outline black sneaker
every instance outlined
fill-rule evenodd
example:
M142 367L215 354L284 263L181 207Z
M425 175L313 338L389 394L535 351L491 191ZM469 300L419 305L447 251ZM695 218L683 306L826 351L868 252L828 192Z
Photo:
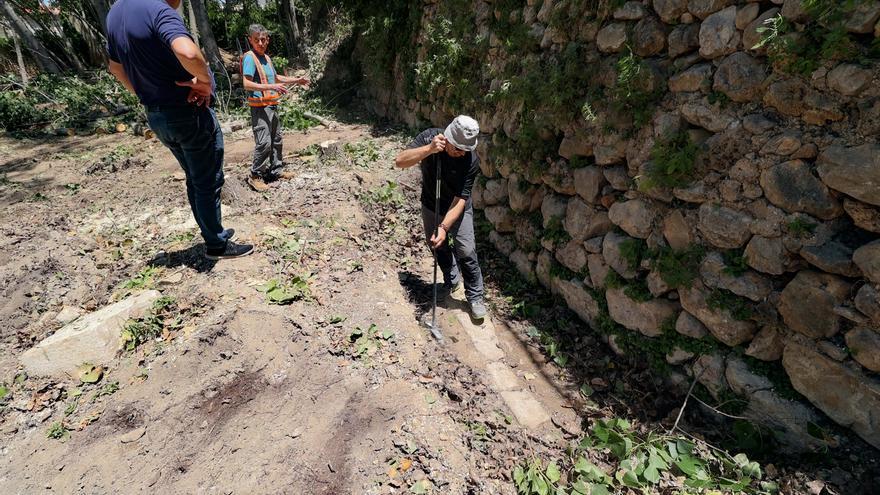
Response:
M235 229L233 228L228 228L223 231L227 234L226 241L230 241L234 240L235 234Z
M206 258L211 260L230 259L242 257L249 255L253 253L253 245L247 244L239 244L229 241L224 248L214 249L206 249Z

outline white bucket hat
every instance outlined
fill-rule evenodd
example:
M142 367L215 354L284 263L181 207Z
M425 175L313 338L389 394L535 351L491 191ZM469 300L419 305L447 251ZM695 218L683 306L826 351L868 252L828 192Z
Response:
M479 125L473 118L465 115L459 115L445 128L444 135L447 140L457 148L467 151L473 151L476 147L478 143Z

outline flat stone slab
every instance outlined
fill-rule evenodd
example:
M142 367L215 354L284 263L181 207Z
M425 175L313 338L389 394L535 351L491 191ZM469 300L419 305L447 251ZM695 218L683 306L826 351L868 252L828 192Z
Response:
M533 429L550 420L550 416L541 404L534 397L529 391L504 391L499 393L507 405L513 413L518 423L527 428Z
M64 376L73 372L77 367L85 362L100 364L108 362L115 357L120 347L121 339L121 331L126 321L143 315L161 295L157 290L149 290L137 294L92 313L83 316L63 327L59 331L43 340L20 356L20 362L30 374L44 376Z
M462 327L471 339L474 345L475 349L489 361L499 361L505 357L504 351L499 347L494 326L490 320L486 319L484 323L480 326L474 325L470 320L470 316L464 312L456 311L456 317Z
M493 388L497 391L504 391L517 390L521 388L521 384L515 373L511 370L509 366L501 362L491 362L486 367L491 379Z

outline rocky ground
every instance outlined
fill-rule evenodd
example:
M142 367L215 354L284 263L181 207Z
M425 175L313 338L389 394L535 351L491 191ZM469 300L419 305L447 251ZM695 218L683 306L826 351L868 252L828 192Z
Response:
M186 202L182 174L170 153L154 140L118 135L32 140L0 139L0 322L0 493L253 493L338 494L421 493L515 493L513 469L531 459L556 459L599 418L626 417L642 430L665 430L675 421L681 401L666 392L663 380L648 370L625 366L582 326L576 316L538 288L523 284L506 261L485 243L480 246L492 310L490 321L473 323L457 301L444 302L438 316L447 342L439 346L418 322L429 308L431 265L416 218L417 171L394 171L391 156L405 144L406 136L378 126L341 124L284 136L287 158L299 175L261 196L242 185L253 141L246 130L228 134L224 219L241 241L257 244L256 254L241 260L208 263ZM155 336L131 343L101 367L98 381L73 369L57 377L30 375L20 365L21 354L77 318L148 291L157 290L165 303L151 314ZM868 493L878 477L866 455L842 453L829 460L771 458L764 471L779 483L782 493ZM685 414L680 427L700 438L713 433L702 417ZM659 493L677 493L675 479Z

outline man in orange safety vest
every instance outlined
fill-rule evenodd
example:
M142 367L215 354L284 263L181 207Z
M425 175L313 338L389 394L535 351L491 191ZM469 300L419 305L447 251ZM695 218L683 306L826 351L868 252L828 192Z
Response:
M262 192L269 189L268 182L279 179L289 179L293 177L293 173L282 170L282 144L281 127L277 110L277 106L281 97L288 92L286 84L296 84L308 87L309 79L305 77L290 77L277 73L270 58L266 53L269 41L269 33L261 24L252 24L248 30L248 37L252 50L244 54L241 62L244 88L248 95L247 101L250 107L255 144L254 156L248 183L255 191Z

